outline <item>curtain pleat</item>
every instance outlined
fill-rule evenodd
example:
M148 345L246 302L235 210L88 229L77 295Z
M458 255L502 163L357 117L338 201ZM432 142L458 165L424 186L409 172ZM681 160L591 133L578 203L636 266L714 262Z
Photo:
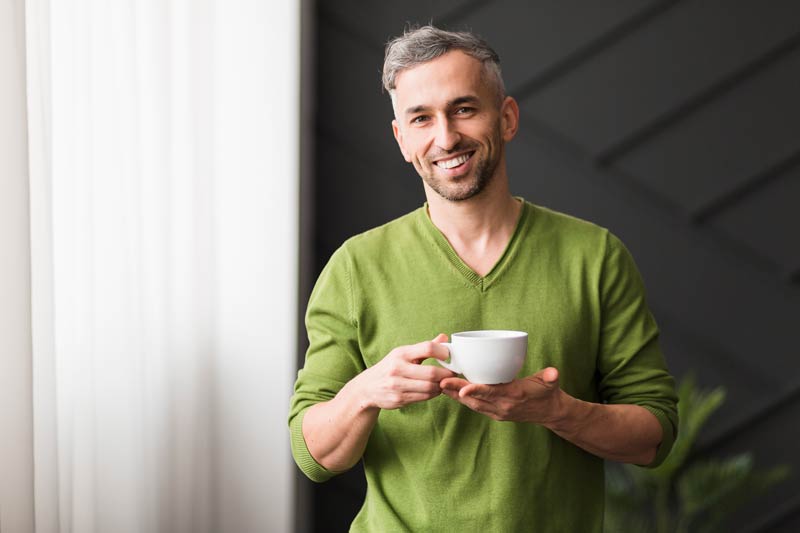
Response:
M35 479L37 531L69 533L284 531L290 530L291 467L284 421L295 361L297 250L299 8L291 2L282 7L254 1L171 0L53 2L28 0L28 63L32 179L33 260Z

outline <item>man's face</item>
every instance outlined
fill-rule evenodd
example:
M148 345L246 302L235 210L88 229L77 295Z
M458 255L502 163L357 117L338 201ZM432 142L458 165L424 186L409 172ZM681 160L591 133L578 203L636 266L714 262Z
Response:
M504 159L504 144L516 134L518 110L513 99L507 97L500 105L493 86L484 79L483 65L477 60L459 51L452 51L431 61L403 71L398 76L393 100L396 118L392 123L394 134L406 161L412 163L428 187L447 200L454 201L466 200L480 193L494 179L499 163Z

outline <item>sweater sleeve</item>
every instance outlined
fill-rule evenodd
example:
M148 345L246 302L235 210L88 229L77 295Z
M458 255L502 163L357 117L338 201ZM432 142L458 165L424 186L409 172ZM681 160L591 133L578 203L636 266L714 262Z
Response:
M307 409L315 404L332 399L345 384L365 368L358 345L357 328L355 317L353 292L348 255L344 246L335 252L320 275L312 292L306 312L306 326L309 342L304 367L299 371L290 403L289 424L292 454L296 463L306 476L317 482L325 481L337 474L317 463L308 450L302 431L302 422Z
M655 415L662 427L663 437L655 459L649 466L654 467L662 463L673 446L678 426L677 399L674 380L668 370L658 342L658 328L646 302L643 282L631 255L619 239L608 233L600 283L601 318L598 369L600 376L599 389L602 400L611 404L629 404L640 405Z

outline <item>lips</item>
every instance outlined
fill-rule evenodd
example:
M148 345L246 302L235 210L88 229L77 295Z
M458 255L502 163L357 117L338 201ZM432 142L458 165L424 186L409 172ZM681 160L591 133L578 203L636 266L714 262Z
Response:
M474 152L469 152L458 155L448 159L444 159L434 162L438 167L447 170L452 169L461 165L468 161L472 156Z

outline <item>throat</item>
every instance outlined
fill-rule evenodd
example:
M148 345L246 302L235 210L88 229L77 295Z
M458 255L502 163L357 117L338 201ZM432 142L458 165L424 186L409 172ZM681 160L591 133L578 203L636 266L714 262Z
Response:
M455 252L464 263L466 265L478 275L483 278L491 272L500 260L506 248L507 242L502 243L492 243L485 247L459 245L454 243L451 243Z
M462 262L480 277L484 277L492 271L500 260L509 246L520 223L522 214L522 204L519 200L509 196L509 202L497 203L494 207L473 202L466 204L439 202L429 204L429 214L431 221L446 239L452 249ZM434 207L439 208L434 213Z

